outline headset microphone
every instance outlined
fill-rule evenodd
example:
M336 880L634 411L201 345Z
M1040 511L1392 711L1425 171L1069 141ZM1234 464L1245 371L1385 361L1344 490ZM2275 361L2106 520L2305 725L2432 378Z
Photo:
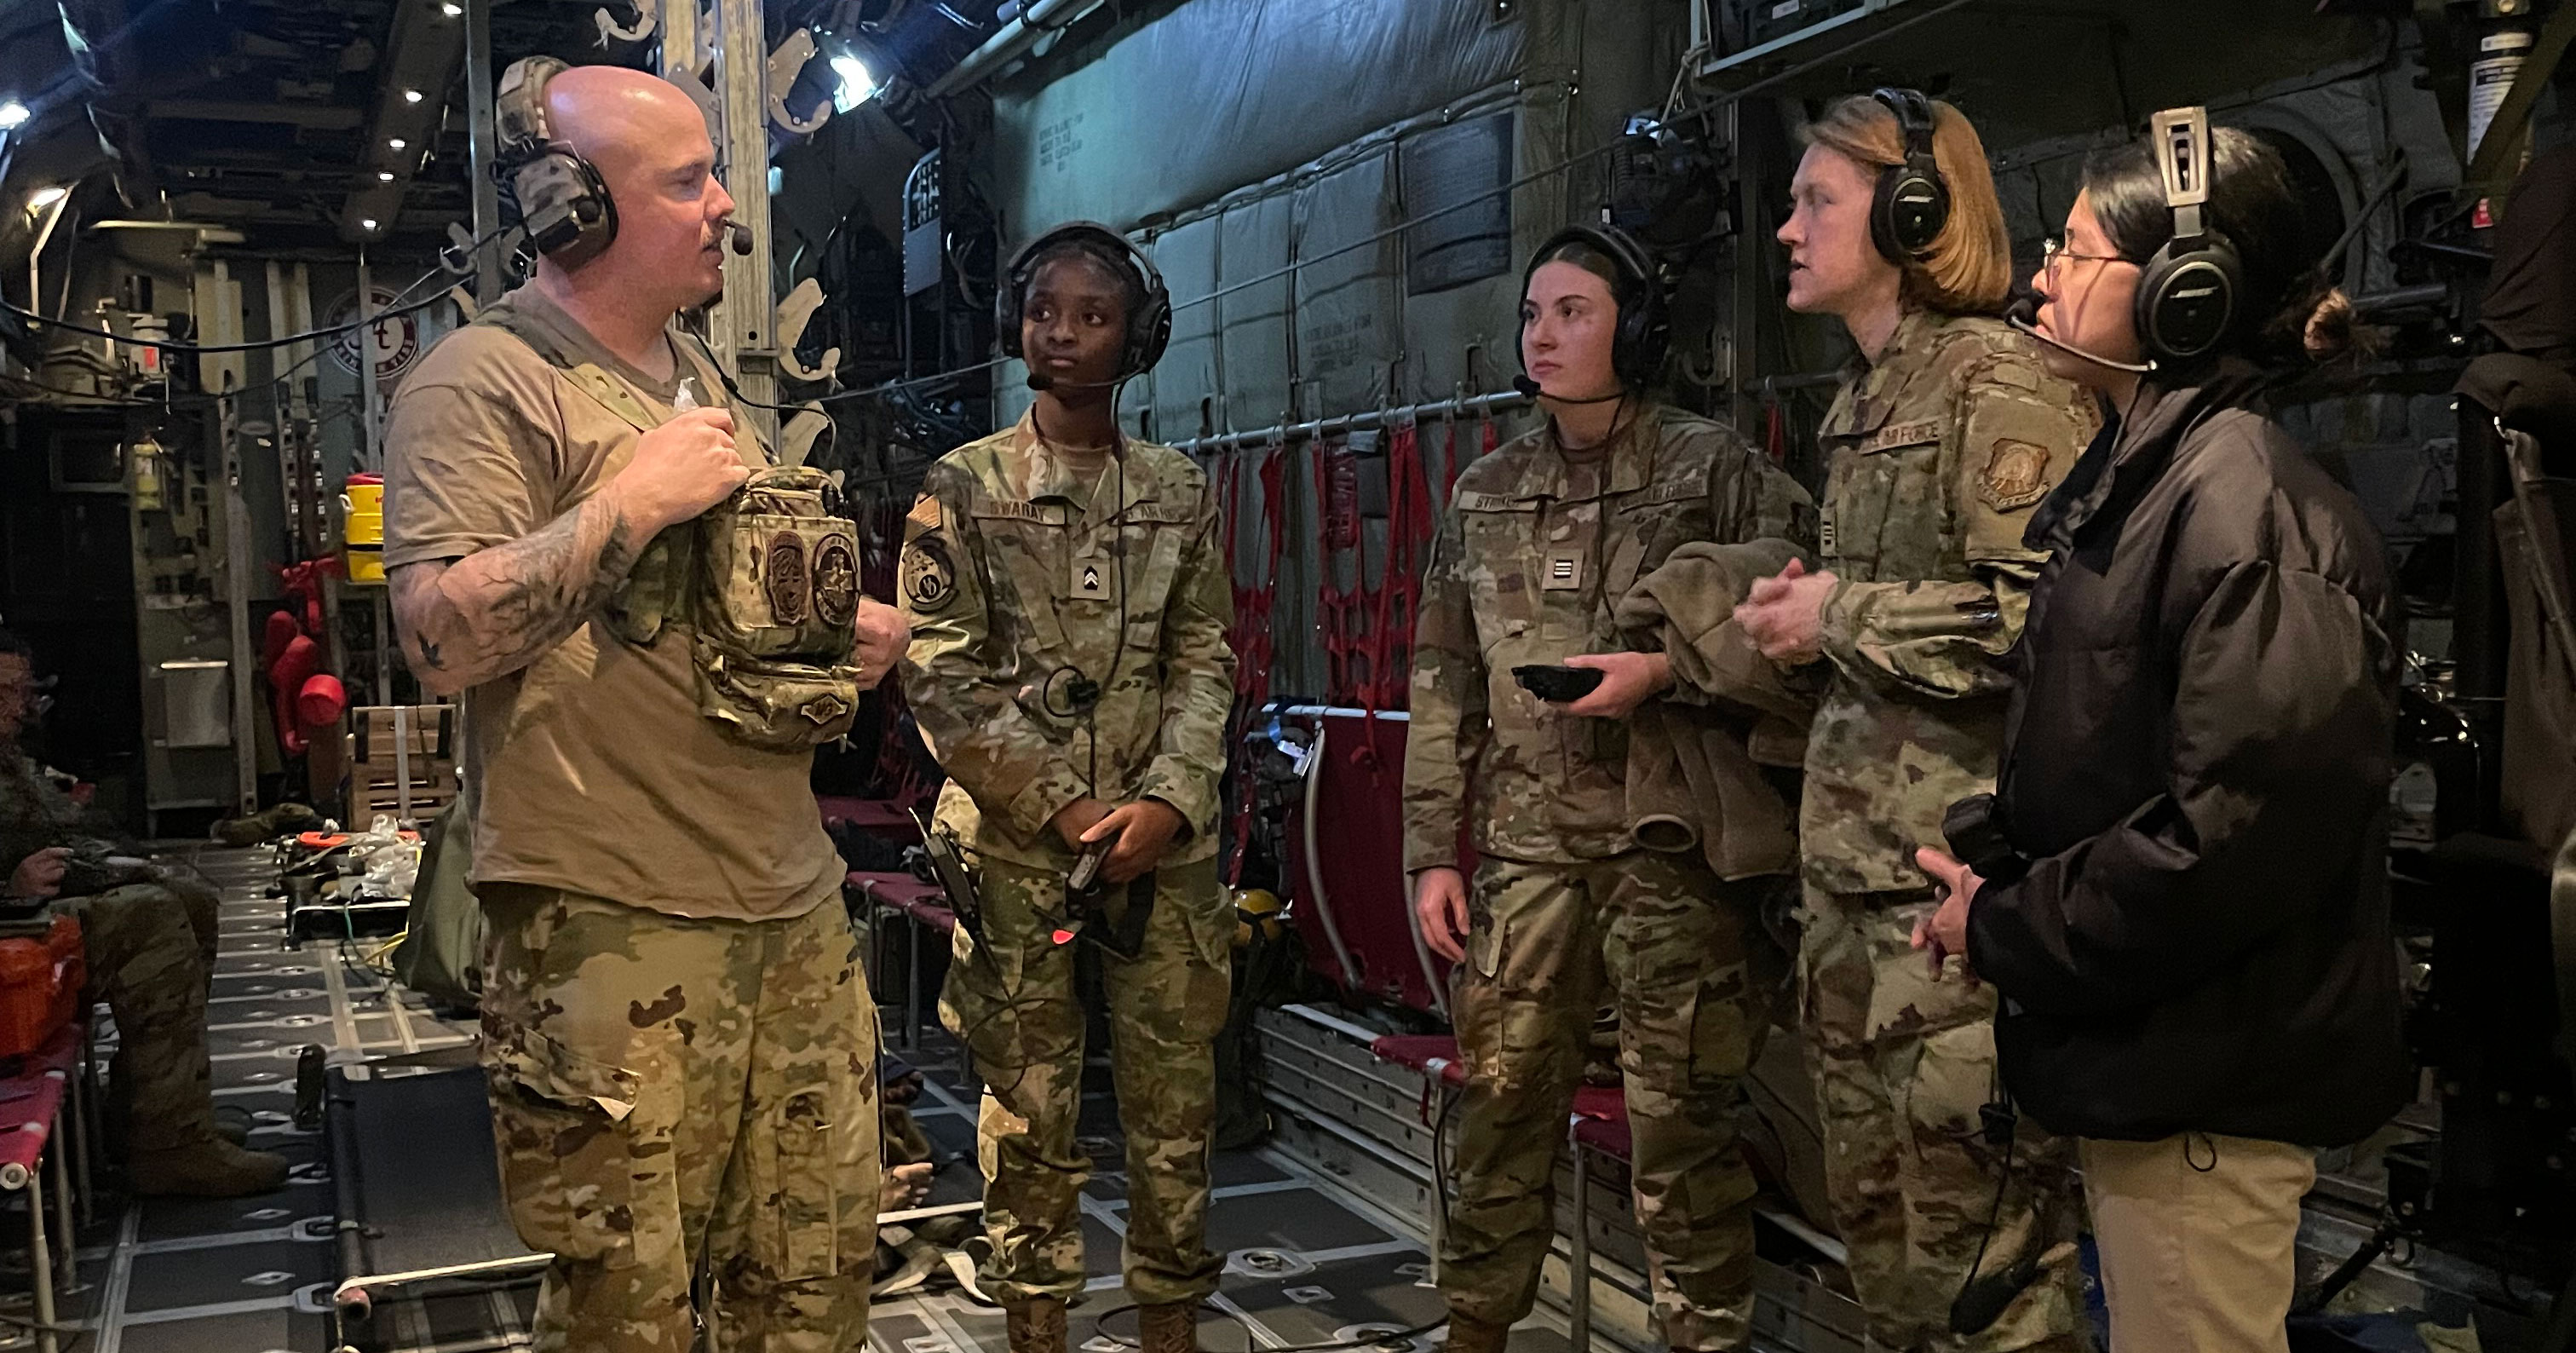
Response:
M2080 348L2047 334L2036 327L2035 320L2041 298L2035 291L2024 293L2013 301L2004 316L2008 325L2039 342L2091 363L2111 369L2138 374L2150 374L2158 369L2154 362L2134 363L2118 361Z
M1038 392L1087 390L1092 389L1114 389L1126 383L1125 378L1106 381L1080 382L1060 381L1042 372L1032 370L1026 375L1025 382L1027 389Z
M723 228L728 235L731 251L738 256L749 256L753 249L753 237L748 227L737 221L728 220Z
M1555 403L1569 405L1587 405L1611 402L1628 398L1628 392L1623 389L1606 395L1580 399L1546 395L1539 382L1525 375L1517 375L1512 380L1513 388L1523 397L1535 399L1543 396Z

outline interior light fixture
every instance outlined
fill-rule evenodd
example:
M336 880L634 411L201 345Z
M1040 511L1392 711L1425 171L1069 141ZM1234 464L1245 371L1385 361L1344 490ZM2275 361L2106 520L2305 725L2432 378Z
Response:
M31 210L40 211L50 208L63 201L68 195L68 189L59 185L52 185L35 190L28 199L28 205Z
M847 114L874 97L878 91L878 81L856 53L846 52L831 57L830 66L839 79L833 99L836 112Z
M417 104L423 101L424 95L418 89L407 89L403 92L406 103Z
M31 111L22 103L13 99L0 104L0 130L13 130L26 124L32 116Z
M396 175L391 171L379 171L378 177L381 183L391 183L395 181Z
M453 18L459 17L463 14L463 10L459 5L452 3L443 3L440 8L444 17Z
M389 147L393 150L398 151L404 150L408 144L403 138L391 138L388 142Z
M362 230L369 232L375 231L378 227L378 221L373 218L366 218L361 221Z

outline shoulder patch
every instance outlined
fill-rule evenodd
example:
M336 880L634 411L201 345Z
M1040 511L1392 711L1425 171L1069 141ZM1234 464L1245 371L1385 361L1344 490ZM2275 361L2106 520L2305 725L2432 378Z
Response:
M932 614L945 609L954 599L957 592L955 568L944 538L936 535L922 535L904 549L898 588L907 607L917 613Z
M933 494L923 494L916 501L906 518L908 523L925 531L936 531L945 523L941 501Z
M2011 511L2034 504L2047 494L2050 456L2046 448L2031 442L1999 438L1993 445L1985 465L1978 471L1979 498L1996 511Z

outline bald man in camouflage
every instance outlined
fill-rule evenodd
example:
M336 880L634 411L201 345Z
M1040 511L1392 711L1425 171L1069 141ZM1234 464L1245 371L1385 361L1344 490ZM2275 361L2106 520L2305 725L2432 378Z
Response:
M504 137L570 146L590 162L616 205L607 239L547 244L533 280L433 347L393 400L388 424L387 565L402 650L426 689L466 697L476 812L471 882L491 923L482 1015L504 1192L523 1241L552 1255L537 1306L536 1348L682 1353L704 1336L712 1349L849 1350L863 1347L880 1188L875 1013L839 888L844 872L810 793L811 746L753 726L716 698L758 672L715 664L746 597L668 588L666 531L712 559L734 546L735 493L770 481L766 453L724 406L721 375L673 319L722 290L721 245L731 212L703 115L679 87L628 69L518 65L501 82ZM899 615L862 597L830 534L771 546L769 617L788 630L819 614L852 638L792 710L845 719L859 689L884 677L903 641Z

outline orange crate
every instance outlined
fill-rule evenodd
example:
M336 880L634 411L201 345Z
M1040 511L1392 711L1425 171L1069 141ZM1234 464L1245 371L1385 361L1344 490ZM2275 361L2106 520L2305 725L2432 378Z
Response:
M56 917L44 940L17 938L0 940L0 1057L20 1056L39 1050L76 1016L84 975L79 926L71 917Z

